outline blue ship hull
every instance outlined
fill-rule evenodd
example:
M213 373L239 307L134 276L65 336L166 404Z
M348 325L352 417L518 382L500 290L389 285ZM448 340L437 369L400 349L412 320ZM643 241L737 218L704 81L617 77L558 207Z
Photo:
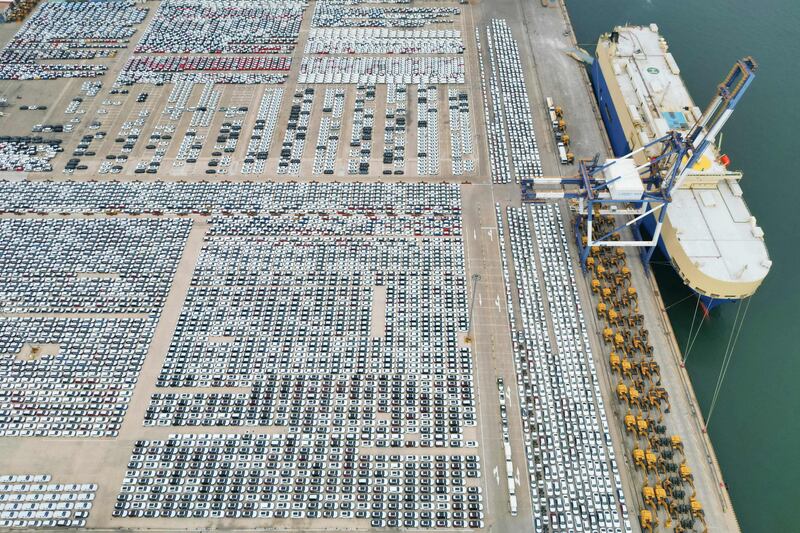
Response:
M615 156L620 157L625 155L631 152L631 150L614 104L606 81L600 67L599 61L595 60L592 65L590 72L594 92L603 121Z
M599 61L595 60L590 68L590 76L598 106L615 157L621 157L631 152L631 148L629 144L612 99L607 83L600 67ZM701 294L690 288L699 298L702 306L707 313L721 304L737 301L733 299L716 299ZM641 220L641 227L652 236L656 222L654 215L650 215ZM658 247L662 254L671 262L670 255L663 240L659 239Z

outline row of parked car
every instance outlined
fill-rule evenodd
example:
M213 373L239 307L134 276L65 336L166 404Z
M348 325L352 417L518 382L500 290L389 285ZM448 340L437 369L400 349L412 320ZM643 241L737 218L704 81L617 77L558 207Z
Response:
M41 212L64 213L78 213L175 214L180 216L194 214L229 214L306 213L310 211L327 210L351 214L403 213L423 218L427 223L445 216L450 223L460 223L461 203L459 187L451 184L391 183L320 183L308 182L296 183L268 182L260 183L184 182L38 181L22 182L18 180L9 181L0 179L0 213L28 214ZM452 226L453 232L461 226Z
M290 52L297 40L306 3L292 0L277 2L253 2L245 0L164 0L160 4L157 12L134 50L138 54L159 54L163 53L184 54L257 54Z
M374 105L367 106L365 101L374 101L375 87L360 85L356 87L354 109L352 113L351 133L349 145L348 174L353 175L357 174L368 175L372 150L375 109Z
M155 319L56 318L39 316L4 318L0 321L0 351L6 355L0 361L0 437L33 437L94 438L117 436L130 400L156 324ZM77 295L74 302L86 309L99 300L80 299ZM104 283L94 283L96 289Z
M118 76L117 83L145 83L162 85L176 80L176 73L192 73L197 83L207 82L243 84L284 83L286 75L266 71L287 72L291 65L291 53L297 41L306 3L299 1L256 3L239 0L230 1L208 0L164 0L160 5L127 63ZM202 56L189 55L162 56L166 54L211 54ZM278 56L265 54L288 54Z
M46 172L53 171L51 161L59 152L63 152L60 139L53 139L47 140L37 136L0 136L0 171L37 172Z
M1 247L0 262L5 281L0 287L0 313L77 313L94 312L117 313L158 313L171 283L171 269L180 257L190 224L187 220L81 219L11 219L0 222Z
M367 27L390 28L420 28L429 24L445 24L454 22L454 17L460 14L460 9L453 7L396 6L386 7L381 7L374 2L367 0L346 1L336 0L320 0L316 2L312 20L312 27Z
M557 204L505 209L512 261L510 267L502 254L523 428L529 474L535 530L565 531L632 531L590 344L567 240L568 236ZM512 297L518 296L521 328L517 329ZM498 205L496 214L499 226L503 228L503 213ZM501 230L501 250L505 251L507 245ZM513 289L509 273L513 270L515 282Z
M523 69L517 44L505 19L493 19L487 29L488 55L493 77L497 80L491 84L491 99L502 104L502 115L506 125L508 136L501 137L510 145L507 150L516 181L542 176L542 167L535 135ZM501 138L498 131L496 138Z
M293 97L287 125L279 155L277 174L288 174L295 175L299 174L305 143L307 139L315 93L315 89L311 87L298 87Z
M496 68L489 62L488 75L486 65L487 57L481 41L480 29L475 27L475 39L481 83L481 91L484 113L484 123L486 128L491 176L493 183L510 183L512 179L509 166L506 142L506 130L502 104L498 97L499 93L497 86ZM491 93L492 99L488 98Z
M117 435L162 306L168 292L191 225L189 220L65 219L13 219L0 222L0 255L4 274L0 282L2 313L43 313L63 315L94 313L98 318L54 318L50 316L21 316L0 319L0 353L16 355L0 358L0 434L7 436L105 437ZM109 313L139 313L148 318L102 318Z
M0 53L0 79L21 80L33 80L78 77L92 77L103 75L107 69L105 64L77 62L113 57L118 49L124 49L138 26L146 17L149 9L131 1L80 2L42 2ZM59 63L43 62L46 60L72 61Z
M297 81L304 84L340 83L370 85L381 84L459 84L465 82L465 71L463 56L303 56Z
M284 91L282 87L266 88L260 101L255 121L248 144L246 154L241 169L241 174L261 174L265 171L266 161L269 155L269 150L276 128Z
M160 86L170 83L177 83L181 81L197 83L232 84L243 85L282 84L288 79L286 73L256 72L252 71L244 72L229 71L167 72L157 72L145 70L141 71L133 71L121 70L115 82L115 86L132 85L136 83Z
M327 87L325 91L322 112L317 137L317 143L315 148L312 173L316 175L323 174L331 176L334 172L339 142L339 138L344 110L346 92L343 88Z
M383 168L383 175L391 174L400 175L405 173L407 116L408 88L404 85L388 84L386 88L387 94L385 110Z
M283 56L216 56L212 57L206 56L144 56L134 55L127 62L123 69L127 72L143 71L156 73L165 72L210 71L288 71L291 66L291 58Z
M421 176L437 176L440 170L439 149L439 121L438 108L439 92L436 85L418 85L417 90L417 173Z
M475 168L473 156L473 141L474 133L470 110L468 93L463 90L451 88L448 91L449 123L451 154L451 171L455 176L473 172Z
M23 530L37 528L51 528L84 527L93 503L98 486L94 484L79 484L75 483L65 484L52 482L50 474L18 474L16 475L0 475L0 528Z
M263 216L218 216L212 219L170 348L157 382L160 387L248 387L241 392L159 392L151 397L144 422L147 426L196 428L163 440L136 441L112 516L131 518L229 518L358 520L365 527L484 528L481 462L474 437L477 420L471 353L458 342L458 332L467 328L466 287L462 241L443 237L457 236L461 231L459 190L455 185L426 185L283 183L245 184L118 184L119 188L158 190L151 204L216 209L213 204L228 205L226 187L236 188L236 199L261 202ZM208 434L207 427L277 426L284 430L273 434ZM337 93L333 88L326 102L334 113ZM136 192L127 196L133 207L139 203ZM375 323L376 300L383 318Z
M310 31L304 52L306 54L462 54L465 48L459 30L410 30L375 28L315 28Z
M352 439L327 439L311 435L261 434L172 434L168 439L136 442L113 514L119 517L240 518L283 519L350 519L374 527L433 528L483 528L483 494L476 482L481 460L475 455L384 455L361 452Z

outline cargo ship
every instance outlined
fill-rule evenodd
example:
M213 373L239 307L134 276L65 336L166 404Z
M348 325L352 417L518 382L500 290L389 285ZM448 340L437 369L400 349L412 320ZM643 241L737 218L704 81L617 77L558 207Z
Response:
M742 178L742 172L728 170L729 158L712 142L687 174L681 185L672 192L672 201L666 214L658 246L688 288L698 294L700 304L707 312L721 304L749 297L756 291L770 270L771 264L763 233L745 202L739 182ZM590 72L597 103L615 156L620 157L645 146L673 130L687 135L694 124L701 120L703 113L694 103L680 75L680 70L657 26L652 24L648 26L621 26L600 37ZM642 221L643 229L652 234L656 221L651 215ZM634 156L638 164L644 164L652 155L645 150Z

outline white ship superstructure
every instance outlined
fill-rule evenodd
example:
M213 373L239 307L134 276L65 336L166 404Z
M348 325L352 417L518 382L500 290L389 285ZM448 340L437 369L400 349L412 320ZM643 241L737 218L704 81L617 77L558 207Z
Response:
M728 160L711 142L680 184L672 193L672 201L664 221L660 245L685 283L700 295L705 307L710 308L724 301L746 298L755 292L769 271L771 265L762 230L746 205L739 182L742 178L741 172L728 170ZM616 156L622 156L640 148L672 131L688 135L693 125L701 118L703 111L695 105L680 75L680 69L655 25L618 27L599 39L592 75L599 106ZM634 156L640 165L655 155L643 151ZM653 224L652 217L644 226Z

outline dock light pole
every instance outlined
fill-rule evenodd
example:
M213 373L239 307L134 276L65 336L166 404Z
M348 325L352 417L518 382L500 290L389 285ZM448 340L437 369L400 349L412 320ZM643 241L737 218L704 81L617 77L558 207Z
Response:
M481 279L480 274L475 273L470 277L473 283L472 288L472 301L470 306L469 315L469 326L467 335L465 339L466 343L472 343L473 325L473 314L474 306L476 298L476 292L477 284Z

